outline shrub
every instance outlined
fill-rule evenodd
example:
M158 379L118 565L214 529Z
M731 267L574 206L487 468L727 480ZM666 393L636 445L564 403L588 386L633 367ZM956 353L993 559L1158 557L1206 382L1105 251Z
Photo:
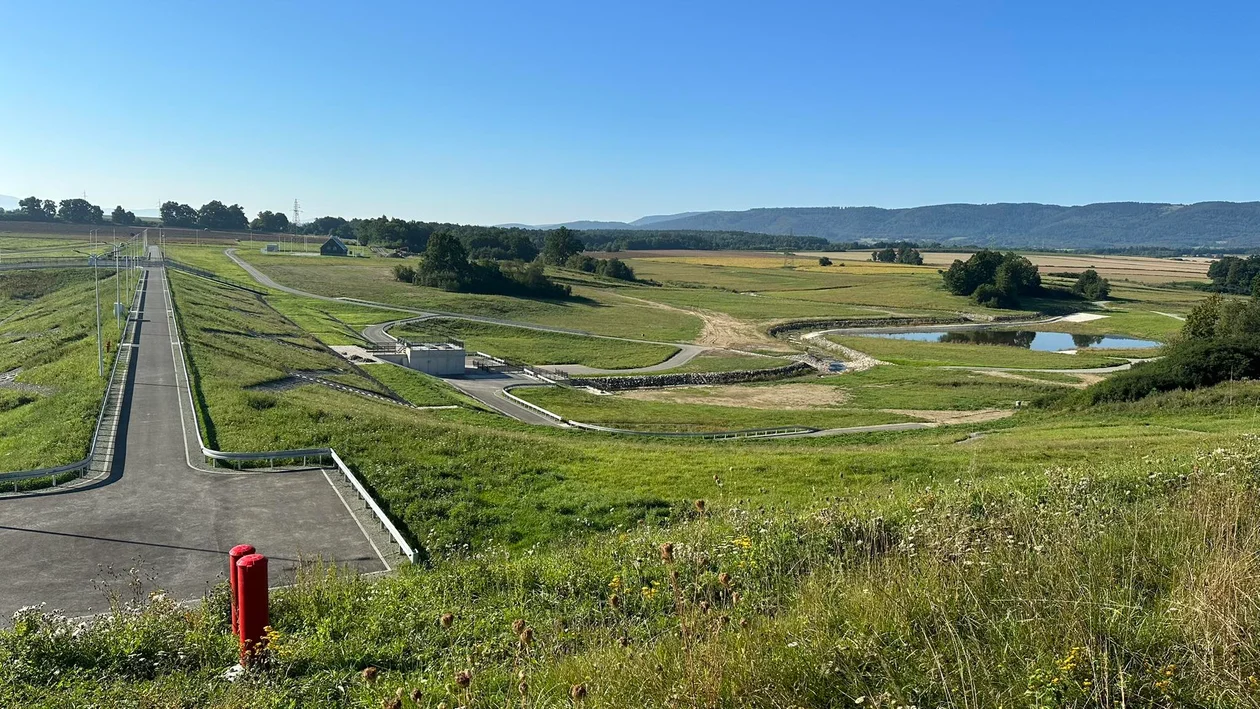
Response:
M1134 401L1153 393L1177 390L1190 390L1214 385L1221 382L1260 376L1260 338L1229 340L1189 341L1174 347L1169 354L1161 359L1136 365L1130 370L1118 373L1082 391L1077 396L1064 400L1069 403L1095 404L1116 401Z

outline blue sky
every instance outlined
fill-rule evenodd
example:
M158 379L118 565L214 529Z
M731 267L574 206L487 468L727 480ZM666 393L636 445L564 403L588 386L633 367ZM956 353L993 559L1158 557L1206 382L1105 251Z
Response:
M305 215L390 216L471 223L628 219L655 213L768 206L870 205L892 207L948 202L1040 201L1067 204L1124 200L1180 202L1259 199L1260 153L1260 10L1254 3L984 2L780 2L176 3L139 1L128 3L5 3L0 58L0 194L58 199L83 193L107 207L154 208L159 200L240 202L248 212L289 209L298 197Z

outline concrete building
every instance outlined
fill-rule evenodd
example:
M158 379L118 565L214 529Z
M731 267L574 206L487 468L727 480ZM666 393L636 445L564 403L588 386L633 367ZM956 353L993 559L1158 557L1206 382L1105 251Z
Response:
M465 364L465 351L462 346L452 343L409 343L406 348L406 366L419 371L436 376L457 376L464 374Z
M369 353L375 358L404 366L435 376L462 376L465 371L465 350L463 346L454 342L422 343L399 342L396 347L382 348L373 348Z

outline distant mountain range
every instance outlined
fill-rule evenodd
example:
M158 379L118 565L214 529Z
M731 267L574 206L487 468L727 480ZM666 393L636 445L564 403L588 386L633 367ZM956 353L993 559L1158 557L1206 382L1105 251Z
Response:
M1184 205L1157 203L1122 202L1067 206L1032 203L949 204L900 209L868 207L828 207L764 208L741 211L713 211L651 216L630 222L577 221L563 224L573 230L620 229L739 231L784 235L819 236L839 242L900 240L1026 248L1096 248L1142 246L1229 248L1260 247L1260 202L1204 202ZM561 225L513 225L528 228L554 228Z

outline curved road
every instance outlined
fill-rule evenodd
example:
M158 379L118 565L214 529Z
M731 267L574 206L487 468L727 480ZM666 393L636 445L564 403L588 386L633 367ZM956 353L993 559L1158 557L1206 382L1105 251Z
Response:
M127 584L130 568L145 579L144 593L160 587L177 599L195 598L226 576L227 551L238 543L251 543L271 559L273 585L291 578L299 558L319 558L360 571L378 571L387 568L328 478L319 469L283 473L215 474L191 469L187 463L167 303L161 286L162 267L149 267L137 319L137 339L127 380L112 468L107 478L75 489L0 498L0 617L8 618L18 607L42 603L73 616L108 609L107 600L97 581L130 600Z

